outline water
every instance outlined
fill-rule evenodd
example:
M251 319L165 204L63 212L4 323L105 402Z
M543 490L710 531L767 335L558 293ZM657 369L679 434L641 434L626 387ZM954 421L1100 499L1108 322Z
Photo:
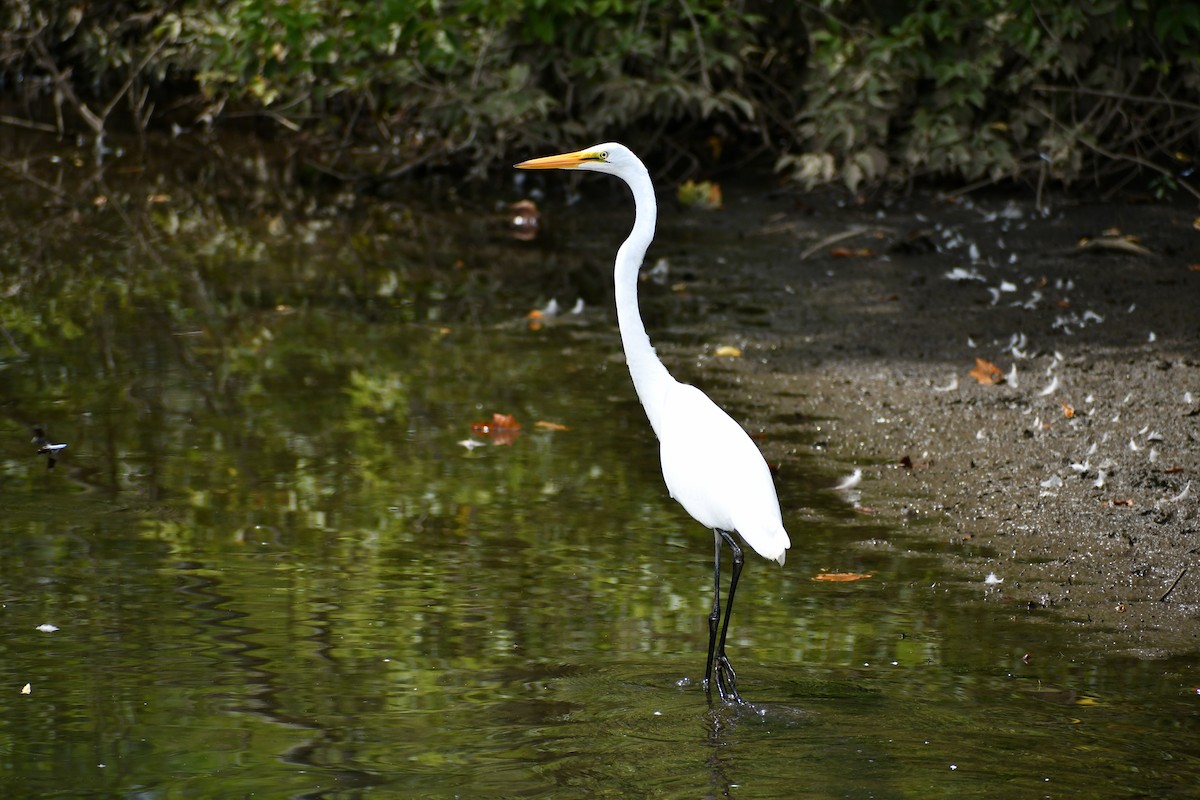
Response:
M0 797L80 797L1101 797L1194 796L1200 781L1200 719L1195 658L1139 660L1101 656L1081 634L1012 605L975 603L985 586L950 576L920 532L894 530L846 511L806 441L794 441L777 483L794 544L786 567L748 560L729 641L748 709L709 705L701 688L713 540L666 497L650 432L619 359L608 308L530 331L522 311L571 284L603 300L604 240L579 256L518 247L469 215L419 218L374 210L273 235L270 215L247 218L184 202L128 223L99 214L69 240L53 242L54 217L42 218L36 260L17 244L6 253L8 346L0 360L3 439L0 472ZM466 448L472 423L512 413L523 425L512 445ZM35 424L69 446L52 470L27 441ZM648 303L652 333L669 339L670 293ZM819 570L873 574L850 584L813 581Z

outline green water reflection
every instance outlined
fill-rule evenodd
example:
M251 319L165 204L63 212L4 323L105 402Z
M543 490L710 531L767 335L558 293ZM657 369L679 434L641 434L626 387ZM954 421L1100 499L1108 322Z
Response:
M129 268L130 249L45 255L65 272L36 274L45 302L5 310L10 345L0 365L6 443L0 457L0 796L5 797L1087 797L1183 796L1200 783L1200 727L1195 660L1135 661L1089 657L1058 627L1032 624L1019 609L969 603L984 587L948 582L935 557L918 553L906 534L846 514L802 441L780 473L780 494L795 544L784 570L757 559L747 569L729 646L754 709L709 708L701 689L712 538L672 504L659 480L655 447L624 370L606 309L579 323L529 332L493 280L466 269L431 270L385 255L365 237L314 272L304 247L260 263L251 227L224 233L216 251L156 248L166 268L144 275ZM470 422L511 412L525 425L513 445L466 448ZM34 423L69 446L53 471L27 442ZM875 573L871 581L832 585L811 580L820 569ZM566 432L535 428L538 419L568 425Z

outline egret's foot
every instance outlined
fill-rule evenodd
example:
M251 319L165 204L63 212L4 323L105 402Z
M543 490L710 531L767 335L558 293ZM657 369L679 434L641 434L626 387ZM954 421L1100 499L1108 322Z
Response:
M727 703L741 705L745 704L737 690L736 683L736 674L725 653L719 653L715 661L715 678L718 691L722 700Z

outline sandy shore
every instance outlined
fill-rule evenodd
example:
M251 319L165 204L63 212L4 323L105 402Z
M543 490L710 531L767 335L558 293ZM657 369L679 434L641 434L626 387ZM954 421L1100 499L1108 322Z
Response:
M924 196L881 207L813 209L776 200L768 211L751 202L729 208L717 223L681 215L671 225L695 229L695 248L676 260L696 263L705 330L735 331L745 356L710 368L732 371L765 420L790 420L811 435L820 418L819 454L833 473L862 469L858 511L942 540L955 569L980 581L982 599L1024 613L1041 609L1075 624L1098 649L1149 656L1200 650L1200 237L1195 208L1180 204L1093 204L1058 200L1041 213L1031 199L970 198L951 203ZM726 275L715 275L703 265L716 257L706 245L712 237L744 241L746 253L725 253ZM766 443L769 460L786 457ZM979 358L998 368L976 370ZM988 572L1004 582L984 585Z

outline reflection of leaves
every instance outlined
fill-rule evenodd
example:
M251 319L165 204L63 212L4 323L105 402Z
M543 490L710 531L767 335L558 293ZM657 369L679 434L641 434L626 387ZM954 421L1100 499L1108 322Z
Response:
M394 374L379 375L369 374L356 369L349 375L350 383L346 390L350 396L352 404L363 412L373 414L384 414L398 418L406 417L408 394L404 384L399 376Z

